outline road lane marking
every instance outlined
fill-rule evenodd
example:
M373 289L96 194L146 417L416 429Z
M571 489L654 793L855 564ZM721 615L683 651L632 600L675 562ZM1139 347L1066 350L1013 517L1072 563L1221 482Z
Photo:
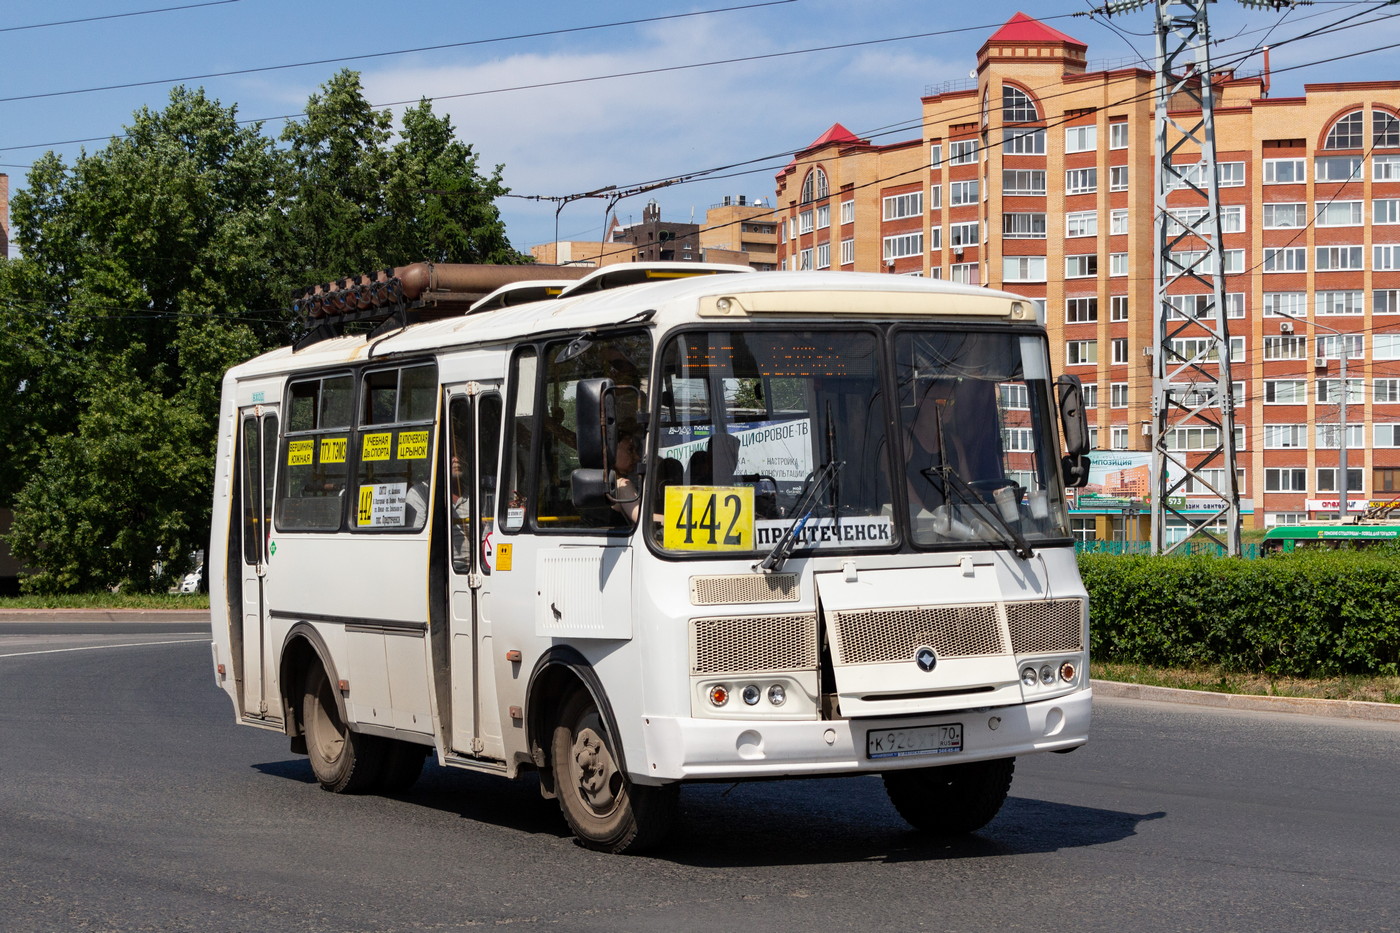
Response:
M155 646L177 644L204 643L210 643L210 639L185 639L142 643L130 643L110 645L100 645L8 653L0 653L0 658L30 656L70 652L95 650L115 648Z

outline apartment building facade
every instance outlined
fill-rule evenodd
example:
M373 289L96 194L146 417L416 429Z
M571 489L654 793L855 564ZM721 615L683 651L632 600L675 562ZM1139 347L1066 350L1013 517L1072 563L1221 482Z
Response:
M1089 395L1097 450L1150 451L1154 298L1155 75L1143 68L1089 69L1086 44L1019 13L988 39L978 51L976 81L922 98L922 138L892 145L871 145L837 123L777 174L780 268L825 268L938 277L1015 291L1041 301L1060 370L1081 376ZM1400 81L1306 85L1303 97L1269 97L1269 75L1222 75L1215 83L1216 137L1240 490L1246 528L1338 516L1340 447L1347 444L1350 513L1400 495ZM1074 520L1085 538L1140 537L1147 531L1144 511L1095 509L1083 499ZM1205 288L1180 282L1171 289L1172 314L1183 320L1202 314ZM1172 438L1189 462L1215 444L1194 428ZM1201 196L1185 187L1168 195L1173 209L1205 209ZM1187 507L1209 508L1208 489L1182 489ZM1200 156L1187 145L1173 161L1194 164ZM1340 422L1344 390L1348 414L1344 439ZM1175 248L1188 252L1204 245L1186 239ZM1342 352L1347 356L1346 388L1341 381Z

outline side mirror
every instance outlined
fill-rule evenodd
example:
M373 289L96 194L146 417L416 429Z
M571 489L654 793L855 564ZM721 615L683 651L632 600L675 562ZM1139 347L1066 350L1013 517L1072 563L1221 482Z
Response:
M613 380L605 378L583 379L577 384L576 399L577 429L576 434L579 463L582 470L605 471L615 460L618 430Z
M1089 448L1089 430L1083 395L1082 384L1078 376L1064 374L1056 380L1057 402L1067 453L1062 459L1062 472L1065 484L1072 488L1082 487L1088 483L1090 465L1087 455Z
M608 471L602 469L581 468L571 471L571 495L573 503L580 508L607 508L610 504L611 483Z

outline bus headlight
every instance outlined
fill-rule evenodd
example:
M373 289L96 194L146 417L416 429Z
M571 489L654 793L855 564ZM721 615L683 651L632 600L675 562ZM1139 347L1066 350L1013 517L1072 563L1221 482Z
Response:
M786 691L782 684L773 684L768 691L768 698L770 703L774 706L782 706L786 701Z
M760 688L754 684L749 684L743 688L742 695L743 702L747 705L752 706L757 705L761 698L762 692Z
M1021 680L1024 686L1029 687L1033 687L1037 685L1038 681L1038 677L1035 667L1027 665L1021 672Z

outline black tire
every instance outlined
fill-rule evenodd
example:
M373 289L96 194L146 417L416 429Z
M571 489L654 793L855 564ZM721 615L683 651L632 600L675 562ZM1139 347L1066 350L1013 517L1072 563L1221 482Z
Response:
M385 757L384 740L353 731L342 721L336 701L334 686L318 663L307 674L304 685L302 711L302 726L313 771L323 789L337 793L361 793L374 790L382 776Z
M551 744L551 759L555 788L563 815L580 843L588 848L611 853L637 853L658 845L672 829L677 811L679 785L654 786L634 785L619 768L603 718L587 693L577 690L564 701L557 716Z
M421 775L428 750L427 746L400 740L389 740L384 740L387 747L383 771L379 783L380 789L387 793L401 793L410 789L417 781Z
M1008 795L1014 770L1014 758L919 769L885 772L883 778L887 794L900 815L917 829L940 836L964 835L982 828L996 816Z

